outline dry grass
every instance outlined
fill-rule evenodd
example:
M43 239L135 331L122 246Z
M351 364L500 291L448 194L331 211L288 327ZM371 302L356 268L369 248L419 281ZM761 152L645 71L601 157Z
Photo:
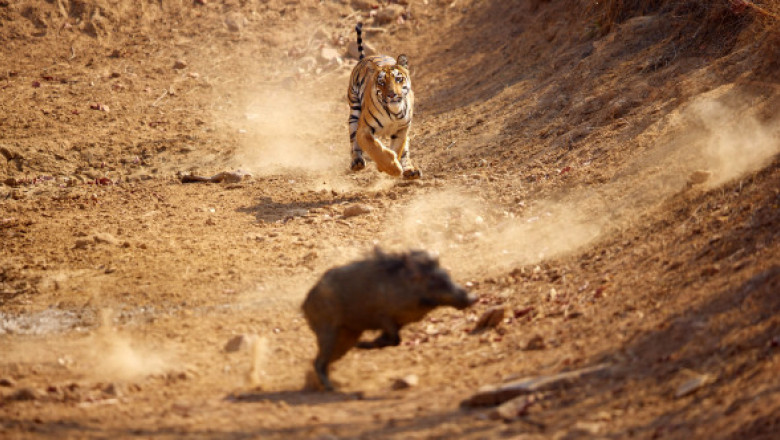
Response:
M762 60L757 67L756 74L762 76L775 70L780 64L780 0L605 0L593 4L590 9L593 20L593 35L604 35L610 32L619 24L633 17L651 14L668 14L675 17L675 23L679 24L675 35L670 35L678 50L707 47L710 56L724 55L730 52L743 30L749 30L751 37L756 39Z
M701 1L685 0L606 0L601 2L597 2L592 8L598 14L599 26L602 31L606 33L610 31L614 25L630 18L651 13L668 11L673 12L677 17L691 14L700 18L701 12L705 12L711 22L725 17L732 16L736 17L747 16L751 19L757 17L762 20L766 20L777 33L777 23L780 19L780 0L765 0L761 1L739 0L707 0Z

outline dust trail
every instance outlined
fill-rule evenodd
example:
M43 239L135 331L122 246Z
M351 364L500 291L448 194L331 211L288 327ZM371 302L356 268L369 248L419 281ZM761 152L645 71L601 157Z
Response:
M140 346L132 341L128 336L119 334L112 325L111 312L103 310L101 314L101 325L95 335L84 349L85 365L88 369L85 373L91 376L107 380L129 380L145 376L164 373L169 370L171 364L164 354L152 349Z
M261 385L261 377L264 377L266 374L264 369L269 357L269 350L267 338L256 335L252 335L251 339L250 360L250 367L247 373L247 384L251 387L257 387Z
M736 110L720 102L711 100L699 100L692 107L690 117L695 119L703 126L702 130L709 135L703 150L707 169L712 172L713 177L707 184L708 188L716 187L724 183L761 168L767 164L773 156L780 152L780 119L770 124L762 124L748 115L735 114Z
M336 146L327 142L329 134L335 130L333 122L333 103L325 101L320 102L312 101L311 97L302 92L281 88L270 88L256 92L247 104L245 116L245 140L236 160L245 165L247 169L259 175L275 174L290 170L304 170L309 173L318 174L333 174L341 166L339 159L345 159L340 155L335 154Z
M565 193L553 200L532 200L522 216L516 217L487 201L463 191L449 190L423 194L404 205L393 216L404 220L399 226L389 231L383 238L389 246L423 248L440 253L443 262L461 277L484 276L579 250L606 234L629 226L638 216L655 209L670 196L690 188L690 176L696 171L702 171L710 178L700 186L707 190L764 167L780 150L780 130L777 123L760 124L740 103L733 104L734 98L726 89L707 94L647 130L643 138L651 147L630 162L607 184Z
M575 250L596 238L604 227L601 222L587 214L586 207L578 207L567 203L546 201L539 204L534 210L537 214L518 218L476 197L452 189L419 196L402 209L403 226L385 237L391 248L423 248L441 255L442 263L460 276L470 277L506 270L519 264L527 264Z

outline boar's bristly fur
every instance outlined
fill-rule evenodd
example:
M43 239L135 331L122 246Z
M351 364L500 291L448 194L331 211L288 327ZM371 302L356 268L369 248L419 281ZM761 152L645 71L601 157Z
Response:
M328 270L309 292L302 306L307 322L316 336L319 350L314 362L315 372L323 388L330 390L334 389L328 377L328 366L342 357L353 347L368 349L400 345L399 331L406 324L419 321L429 312L439 306L451 306L461 310L473 304L477 298L452 281L447 271L440 267L437 259L422 250L395 254L387 254L376 248L372 257ZM376 340L357 342L364 330L382 330Z

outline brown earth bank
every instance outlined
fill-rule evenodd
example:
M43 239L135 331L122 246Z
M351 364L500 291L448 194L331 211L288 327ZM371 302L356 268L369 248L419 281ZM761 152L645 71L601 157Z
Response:
M205 438L776 438L780 430L780 119L780 4L776 0L636 1L577 2L569 0L250 1L0 0L0 438L200 437ZM446 307L403 329L401 346L368 351L352 350L331 369L338 392L320 392L304 387L317 346L299 308L307 291L328 268L368 255L376 245L388 250L423 249L439 254L442 266L481 299L465 312ZM424 173L419 181L403 181L378 173L372 163L360 173L350 173L345 91L354 59L348 54L357 21L365 22L364 39L380 53L408 55L417 103L411 138L412 158ZM482 387L582 370L595 371L532 390L499 407L461 405ZM225 170L238 177L217 183L181 183L188 174L211 176ZM482 331L472 331L487 311L502 317Z

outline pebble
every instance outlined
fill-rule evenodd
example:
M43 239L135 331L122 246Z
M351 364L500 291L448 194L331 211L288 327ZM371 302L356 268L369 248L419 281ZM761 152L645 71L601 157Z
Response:
M0 386L5 387L14 387L16 384L14 380L10 378L0 378Z
M115 383L109 383L109 384L105 386L102 390L103 393L109 396L116 397L121 397L124 393L124 392L121 386Z
M384 8L378 11L375 17L375 22L378 24L385 24L394 22L401 16L405 13L405 9L403 6L395 4L389 4Z
M704 374L693 377L682 384L678 387L675 393L675 397L678 398L686 396L693 393L703 386L711 382L711 376Z
M173 68L177 70L180 70L186 68L188 65L186 61L182 60L176 60L174 63Z
M391 386L393 390L399 390L406 389L417 386L419 383L419 379L417 375L411 374L400 378L396 378L393 382Z
M249 340L247 336L243 334L232 336L224 346L224 351L228 353L236 352L249 346Z
M236 12L228 15L225 19L225 24L230 32L240 32L246 25L248 21L242 14Z
M11 394L7 399L14 401L28 401L37 400L42 397L42 393L33 388L25 387L27 388L22 388Z
M113 245L119 245L120 241L115 237L111 233L101 232L97 233L93 236L94 242L99 244L102 243Z
M533 395L529 396L523 396L512 399L491 410L488 414L488 418L495 420L503 420L508 422L519 418L527 414L528 410L536 401L535 397Z
M710 171L702 170L698 170L691 173L688 178L687 185L695 185L702 184L709 180L712 174Z
M490 308L481 315L471 333L474 334L492 328L497 327L503 320L505 313L505 307L501 306L496 306Z
M342 214L346 218L352 217L372 212L372 208L366 205L359 204L355 204L345 208Z
M543 350L546 346L544 339L541 335L536 335L530 339L526 345L525 350Z
M599 364L591 367L550 375L529 377L505 384L495 385L488 385L480 388L477 393L460 403L462 407L496 406L519 396L565 388L586 376L607 371L611 366L607 364Z
M89 247L89 246L93 241L93 240L86 238L81 238L76 240L74 245L74 249L85 249Z
M359 10L368 11L375 9L380 6L378 0L351 0L351 6L355 9Z

